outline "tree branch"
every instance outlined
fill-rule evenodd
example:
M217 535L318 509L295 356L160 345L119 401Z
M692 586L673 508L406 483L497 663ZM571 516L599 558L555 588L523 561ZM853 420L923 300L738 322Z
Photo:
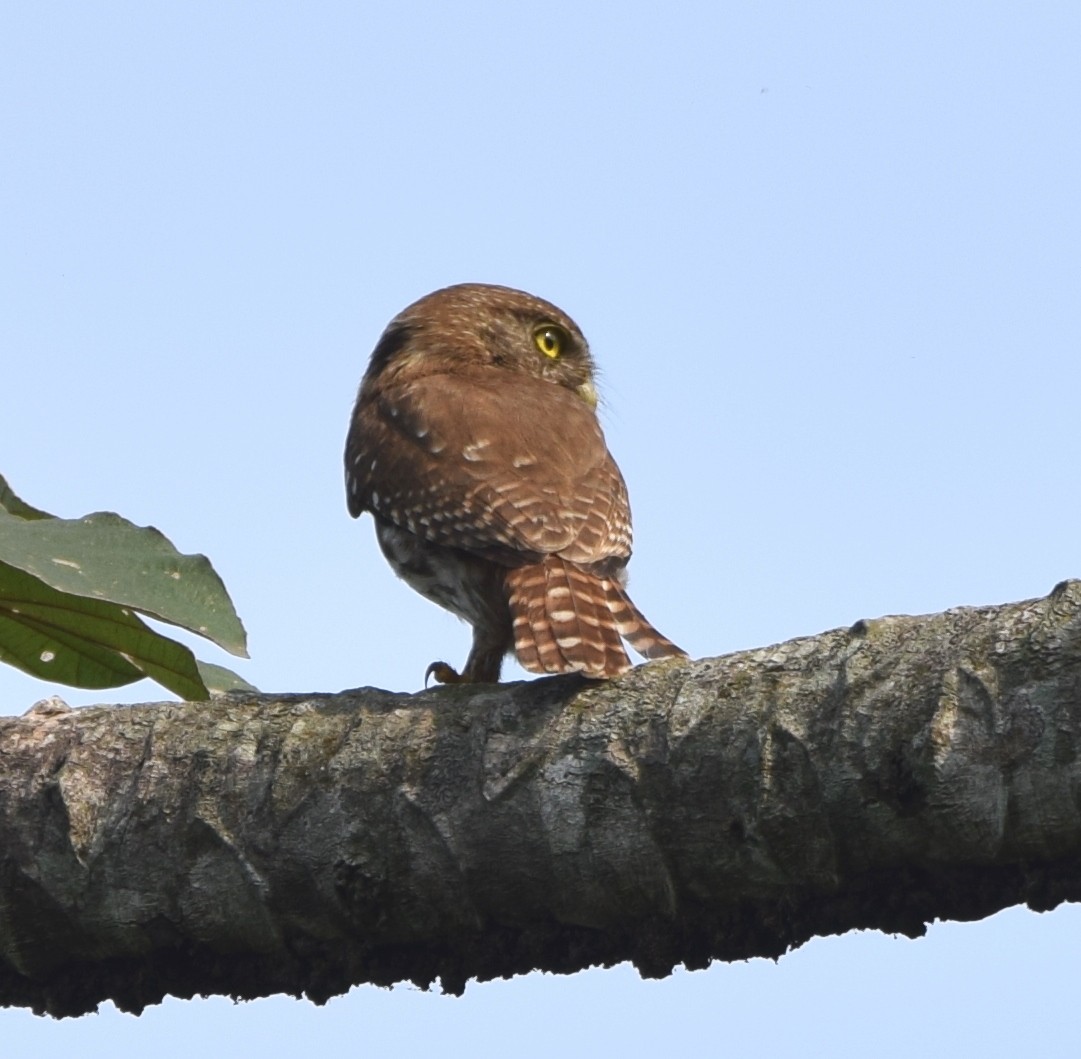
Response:
M247 998L285 991L321 1002L357 983L409 981L460 993L467 981L541 970L564 972L631 959L645 976L666 976L675 965L779 955L813 936L866 927L917 936L932 918L976 919L1019 901L1041 911L1081 895L1081 582L1063 582L1047 599L919 617L889 617L725 658L652 664L605 684L560 677L500 686L442 688L411 696L366 688L337 695L232 696L206 703L68 709L54 700L0 723L0 1002L64 1016L89 1011L106 998L133 1012L170 994L222 993Z

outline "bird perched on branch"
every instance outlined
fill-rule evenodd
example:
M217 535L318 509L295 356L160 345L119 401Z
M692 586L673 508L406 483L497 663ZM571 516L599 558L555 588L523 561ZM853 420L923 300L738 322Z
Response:
M585 339L576 324L554 305L521 291L495 285L463 284L436 291L411 305L390 322L374 350L355 405L344 455L349 514L372 513L379 545L391 566L413 589L472 624L473 645L461 674L444 662L433 663L428 672L441 682L497 682L503 657L512 650L526 670L538 673L578 672L591 678L613 677L631 668L622 640L647 659L683 656L683 652L654 628L632 602L624 588L633 539L625 481L607 448L596 414L594 364Z

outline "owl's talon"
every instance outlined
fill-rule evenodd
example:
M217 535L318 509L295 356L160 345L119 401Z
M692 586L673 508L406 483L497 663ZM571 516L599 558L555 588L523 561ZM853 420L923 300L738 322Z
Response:
M461 683L465 680L455 669L445 662L437 661L429 665L425 672L425 687L427 687L429 679L434 678L438 684L446 684Z

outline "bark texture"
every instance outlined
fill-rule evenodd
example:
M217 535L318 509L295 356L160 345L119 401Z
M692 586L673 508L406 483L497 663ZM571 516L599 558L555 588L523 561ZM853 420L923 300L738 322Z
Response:
M975 919L1020 901L1040 911L1081 895L1081 582L1063 582L1047 599L919 617L890 617L723 658L655 663L604 684L569 678L401 695L368 688L332 695L233 696L207 703L68 709L54 700L0 724L0 1002L63 1016L93 1010L104 998L131 1012L171 995L222 993L246 999L282 991L322 1001L358 983L414 982L459 993L467 981L541 970L564 972L631 959L644 975L664 976L675 966L780 954L814 936L865 927L917 936L932 918Z

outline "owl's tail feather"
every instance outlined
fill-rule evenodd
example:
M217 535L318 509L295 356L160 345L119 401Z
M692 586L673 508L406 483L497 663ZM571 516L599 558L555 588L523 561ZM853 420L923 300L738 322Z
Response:
M596 678L616 676L632 668L621 639L625 638L637 652L651 659L684 654L646 621L618 583L598 576L554 555L539 563L509 570L506 576L516 655L525 669L539 673L577 673Z
M617 582L609 580L604 582L608 593L608 605L619 633L639 655L651 660L675 657L686 657L686 653L649 623L630 598L624 587Z
M598 678L618 675L631 667L609 610L607 593L602 580L557 556L548 556L540 563L509 570L506 575L516 654L524 669L539 673L562 673L579 672L586 676Z
M508 570L506 576L508 599L512 620L515 653L521 665L530 672L541 673L566 671L553 665L562 658L546 615L546 573L543 563Z

